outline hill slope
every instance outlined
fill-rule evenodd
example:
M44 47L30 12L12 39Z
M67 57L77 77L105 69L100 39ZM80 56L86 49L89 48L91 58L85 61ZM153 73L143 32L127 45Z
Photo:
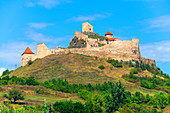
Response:
M129 74L130 70L134 67L127 67L129 66L125 65L124 64L122 68L118 68L114 67L109 63L106 60L106 59L88 56L78 54L74 54L70 53L71 54L59 55L51 55L46 57L42 59L38 59L35 61L29 67L28 65L19 68L10 74L10 76L26 77L30 76L34 76L36 80L44 82L44 81L54 79L58 79L58 78L62 79L66 79L71 83L80 83L84 84L91 83L91 84L102 83L108 81L112 81L116 82L120 80L127 90L131 91L132 93L136 91L140 91L144 93L148 93L152 94L159 93L159 91L152 89L154 90L144 88L137 85L133 83L126 81L122 78L122 75ZM147 71L145 71L139 74L150 76L153 76L153 74ZM104 64L105 68L104 70L101 70L97 67Z

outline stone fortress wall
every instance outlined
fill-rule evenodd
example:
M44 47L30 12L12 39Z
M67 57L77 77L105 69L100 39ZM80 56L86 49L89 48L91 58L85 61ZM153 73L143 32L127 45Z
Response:
M85 48L74 48L68 49L70 48L62 49L59 47L58 47L55 49L49 49L44 43L38 44L37 49L37 55L27 54L22 55L21 66L25 66L29 60L33 60L32 61L38 58L43 58L46 56L53 54L60 55L60 54L75 53L91 56L95 56L103 58L109 58L126 61L133 60L141 61L144 63L148 64L152 65L151 64L155 65L155 60L148 59L141 57L139 47L139 39L134 38L132 41L123 41L119 40L115 41L110 41L108 42L104 40L105 41L101 41L98 39L94 39L88 38L88 35L86 35L80 32L76 31L75 32L75 36L79 38L80 39L84 39L82 40L86 41L87 45ZM105 44L104 46L100 47L94 44L99 43Z

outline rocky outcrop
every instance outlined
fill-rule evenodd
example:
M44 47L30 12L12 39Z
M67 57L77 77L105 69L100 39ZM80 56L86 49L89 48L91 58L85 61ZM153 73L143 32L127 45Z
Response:
M79 38L75 36L70 43L68 47L69 48L82 48L86 47L86 42L82 39L77 39Z

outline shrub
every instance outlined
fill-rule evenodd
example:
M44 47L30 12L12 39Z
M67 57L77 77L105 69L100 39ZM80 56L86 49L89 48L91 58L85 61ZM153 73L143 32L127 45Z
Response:
M135 69L131 69L130 72L132 74L138 74L138 71Z
M106 68L102 65L101 64L98 68L102 70Z
M54 103L56 104L53 104L53 106L54 110L59 112L62 113L68 113L72 111L74 113L82 113L85 109L84 110L84 105L80 102L78 102L74 103L70 101L58 102L58 101Z
M21 94L23 93L18 90L14 89L15 90L10 90L8 96L7 94L3 94L5 95L3 96L11 101L12 101L12 98L14 103L18 100L24 100L24 95Z
M30 65L34 62L30 60L29 60L27 64Z
M39 85L39 83L35 80L36 79L32 76L28 77L28 79L26 80L26 84L29 85L34 85L32 86Z
M35 92L39 94L44 94L45 92L43 89L37 88L36 87Z

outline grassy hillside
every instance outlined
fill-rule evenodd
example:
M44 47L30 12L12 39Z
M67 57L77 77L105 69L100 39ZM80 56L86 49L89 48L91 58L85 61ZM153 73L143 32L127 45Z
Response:
M85 84L90 83L95 85L97 83L102 83L108 81L116 82L120 80L127 90L133 93L136 91L139 91L145 94L149 93L151 95L159 93L160 91L153 89L147 89L139 86L134 83L126 81L122 77L122 75L126 75L130 73L130 69L132 69L135 67L130 67L127 65L123 64L123 68L117 68L115 67L111 64L107 62L107 59L101 58L93 57L77 54L73 54L69 53L71 54L61 55L51 55L46 57L42 59L38 59L28 66L28 65L19 68L10 74L10 76L26 77L30 76L34 76L36 80L43 82L47 80L56 79L60 78L61 79L66 79L71 83L80 83ZM140 76L146 76L146 75L151 77L154 75L146 70L138 74ZM102 65L106 68L103 70L99 69L98 66L99 66Z

